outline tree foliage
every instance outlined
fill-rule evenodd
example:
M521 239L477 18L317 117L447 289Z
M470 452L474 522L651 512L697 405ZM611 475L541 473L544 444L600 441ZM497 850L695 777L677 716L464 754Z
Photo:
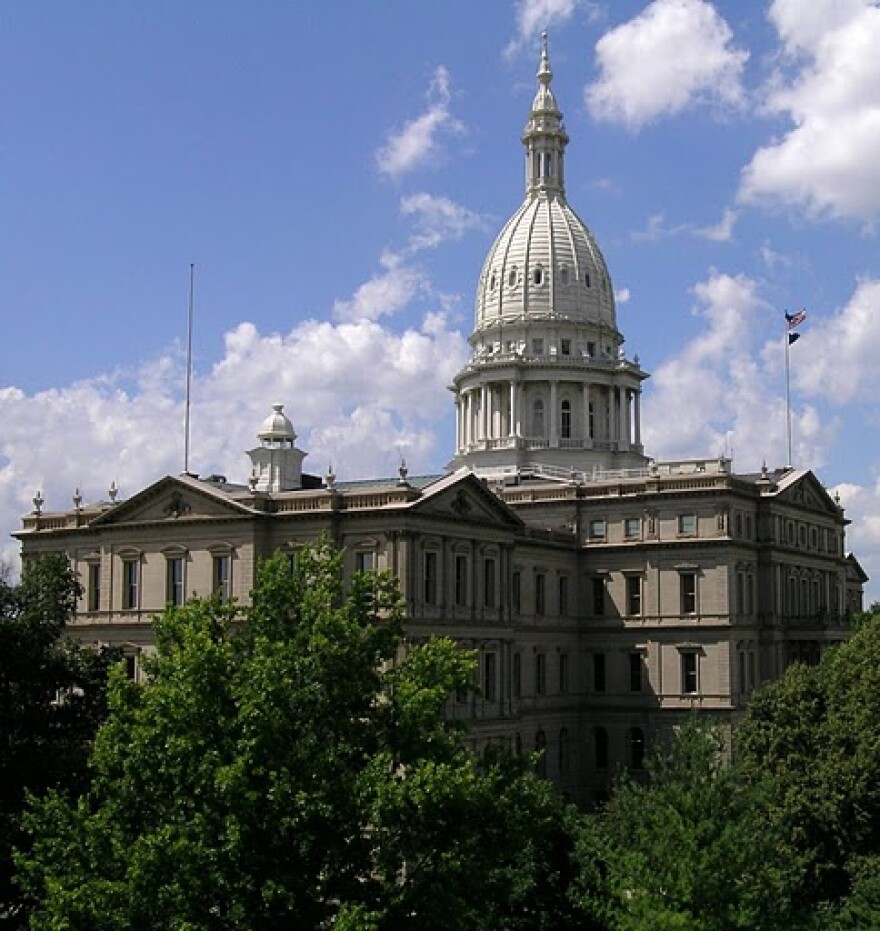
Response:
M738 750L747 774L768 776L773 789L770 812L774 823L786 830L790 849L810 853L809 874L801 895L806 904L826 903L824 908L842 906L840 922L860 912L863 924L840 927L880 927L880 898L877 878L880 872L880 707L880 610L863 615L852 638L824 655L818 667L794 666L779 680L755 697L738 735ZM867 909L872 910L874 924L864 923Z
M0 913L7 928L25 926L28 903L13 881L12 847L26 842L20 824L26 793L42 794L52 787L67 796L75 796L87 785L87 760L92 738L105 713L107 668L116 655L84 650L64 638L65 627L74 612L80 589L76 578L64 556L49 556L25 564L22 580L17 586L0 577Z
M34 837L33 851L20 857L21 879L42 904L31 925L39 931L174 929L386 928L542 928L549 913L561 916L552 927L564 928L563 885L569 856L563 806L549 785L534 776L526 761L490 754L474 759L463 747L459 726L442 714L451 694L471 681L473 657L443 638L404 648L397 585L385 574L359 573L347 591L342 586L339 556L325 545L302 553L293 572L281 557L263 564L251 606L242 609L203 599L169 611L157 623L157 651L144 686L112 676L109 718L96 739L91 789L75 803L54 792L34 804L27 823Z
M609 931L755 931L788 927L790 892L800 878L799 862L785 858L779 834L767 828L762 786L743 781L737 768L725 761L718 732L689 719L667 746L660 744L648 758L645 782L621 779L605 809L582 822L577 852L580 869L578 894L586 910Z

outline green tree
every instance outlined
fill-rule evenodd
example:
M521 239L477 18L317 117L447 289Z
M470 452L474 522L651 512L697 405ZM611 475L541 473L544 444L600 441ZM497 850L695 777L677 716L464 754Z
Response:
M659 745L648 758L644 783L625 778L618 783L605 810L583 820L577 850L580 872L576 894L586 910L609 931L757 931L790 927L789 896L800 877L800 864L787 858L779 835L767 827L762 786L744 781L736 767L724 761L719 734L690 719L667 746Z
M533 775L528 762L496 754L474 759L463 747L460 726L443 715L450 695L471 681L473 657L442 638L407 647L401 637L401 608L395 582L384 574L360 573L344 591L338 555L324 545L301 554L294 573L281 557L264 563L247 609L199 600L167 612L157 623L157 650L147 685L132 684L117 673L110 682L110 716L95 742L92 789L75 804L54 793L34 805L28 823L34 837L33 852L20 858L22 881L42 903L31 926L39 931L183 929L389 928L452 929L565 927L546 918L564 898L567 857L566 812L550 786Z
M26 564L20 584L11 584L6 577L0 577L0 915L6 928L24 927L27 917L27 902L13 880L12 847L27 842L20 822L27 792L43 794L51 787L73 797L87 785L87 761L93 736L105 714L107 668L115 655L83 650L64 638L65 626L73 613L80 590L76 578L64 556L49 556Z
M858 628L850 640L825 654L817 667L794 666L780 679L754 697L737 738L738 753L747 774L769 776L773 789L771 811L773 822L785 830L791 851L808 851L811 861L801 897L806 904L826 903L854 914L876 902L880 857L880 730L880 615L876 609L860 617Z

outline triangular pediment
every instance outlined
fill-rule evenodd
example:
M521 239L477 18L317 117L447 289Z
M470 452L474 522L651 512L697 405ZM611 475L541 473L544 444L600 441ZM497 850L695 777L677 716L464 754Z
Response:
M127 524L174 522L192 520L219 519L254 514L253 510L232 499L220 490L206 487L200 482L177 477L167 476L127 500L104 512L92 522L92 526L109 526Z
M512 529L521 528L523 523L519 516L493 493L477 478L471 473L454 473L435 482L425 488L421 497L412 503L411 509L420 513L488 526L494 525Z
M786 503L790 503L809 510L838 517L840 513L839 507L813 473L808 471L787 476L788 482L781 480L777 499Z

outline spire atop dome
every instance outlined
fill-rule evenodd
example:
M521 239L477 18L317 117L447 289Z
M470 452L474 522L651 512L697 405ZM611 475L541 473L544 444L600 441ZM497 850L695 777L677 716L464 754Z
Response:
M537 74L538 89L533 100L527 124L522 139L526 149L526 193L528 198L543 194L564 197L564 150L568 140L562 120L562 114L550 86L553 75L549 59L547 36L546 30L541 36L541 56Z

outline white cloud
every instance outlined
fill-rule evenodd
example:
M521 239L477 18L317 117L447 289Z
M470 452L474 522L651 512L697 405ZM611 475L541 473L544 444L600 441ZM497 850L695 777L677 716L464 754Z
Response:
M759 296L754 279L715 272L694 287L697 303L694 312L703 325L702 330L678 352L656 369L646 388L645 407L642 420L646 427L644 441L646 449L659 458L710 456L725 452L734 455L737 469L756 469L765 460L771 467L787 462L785 404L781 379L782 358L777 338L774 356L758 343L762 333L761 318L768 309ZM795 461L821 466L838 425L833 421L821 421L815 409L807 405L793 410L793 435L797 440Z
M384 143L376 153L376 161L380 172L391 177L398 177L436 158L440 150L440 137L444 134L459 134L465 131L463 124L453 116L450 109L451 95L451 79L448 71L443 65L436 67L428 92L428 104L426 110L419 116L407 122L400 128L389 132Z
M615 291L615 299L617 304L623 304L628 303L632 295L629 288L624 287Z
M852 522L847 532L846 548L848 552L853 552L873 582L876 592L876 582L880 575L880 479L875 478L874 485L860 485L843 483L828 490L833 495L839 495L841 505L845 508L845 514Z
M731 241L733 234L733 230L738 216L737 212L729 208L726 208L719 222L713 226L695 229L695 233L698 237L717 242L727 242Z
M444 196L436 196L422 191L405 197L401 201L400 208L403 215L413 218L416 223L416 232L411 236L407 246L407 252L412 253L435 247L446 241L459 239L468 232L486 228L486 218Z
M741 106L745 98L740 77L749 53L731 46L732 31L710 3L699 0L654 0L639 15L607 32L596 45L600 77L585 89L586 104L596 119L623 123L634 130L662 117L677 113L696 103L709 101L729 107Z
M880 280L866 278L859 281L849 302L837 312L827 317L810 315L800 330L801 338L792 350L792 380L799 389L814 396L825 398L836 404L843 404L855 400L880 401L880 382L877 378L877 361L880 356Z
M561 25L570 19L579 5L585 8L592 18L597 15L598 4L576 0L517 0L515 15L515 35L509 42L504 51L505 56L510 57L525 45L530 44L542 30Z
M786 116L794 126L786 135L759 149L743 171L739 198L749 203L777 202L802 208L811 216L826 216L874 221L880 213L880 10L872 0L817 0L806 5L796 0L774 0L769 13L783 44L784 63L795 62L801 67L789 78L782 68L772 79L764 107L768 113Z
M666 225L665 217L663 213L658 212L649 216L644 229L630 232L630 239L635 242L655 242L682 233L687 229L687 225L681 224L671 227Z
M341 321L376 320L382 316L395 314L408 305L418 292L425 289L427 285L425 277L418 270L402 262L398 255L386 251L381 260L382 269L358 287L350 299L335 301L332 309L333 317Z

